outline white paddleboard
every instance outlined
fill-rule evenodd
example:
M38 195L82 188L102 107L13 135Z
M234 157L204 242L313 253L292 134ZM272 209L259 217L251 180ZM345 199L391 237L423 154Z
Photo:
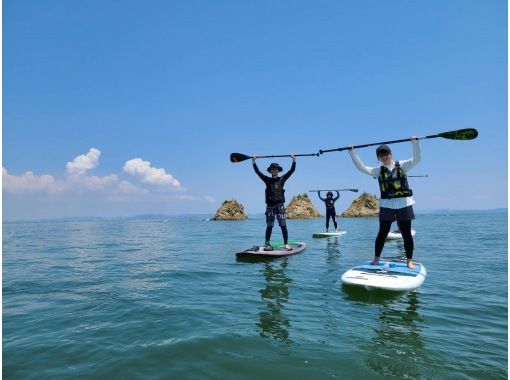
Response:
M292 255L303 251L307 247L306 243L298 241L290 241L289 246L293 249L289 250L285 250L283 243L272 243L273 250L269 251L264 250L264 246L254 246L243 251L235 253L237 257L279 257Z
M407 268L406 259L393 259L389 260L381 259L378 265L371 265L369 261L348 270L342 275L341 279L344 284L348 285L364 287L368 290L373 289L381 289L395 291L402 291L411 290L419 287L425 280L427 273L426 268L420 263L414 261L415 269Z
M403 238L400 232L394 231L390 231L387 236L386 240L392 240L403 239ZM413 229L411 229L411 235L414 237L416 233L417 232Z
M322 238L327 237L340 236L347 233L348 232L341 230L343 231L329 232L313 233L313 238Z

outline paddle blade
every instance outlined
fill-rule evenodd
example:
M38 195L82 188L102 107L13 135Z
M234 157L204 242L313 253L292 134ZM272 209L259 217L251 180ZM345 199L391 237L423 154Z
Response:
M446 132L438 134L439 137L456 140L470 140L474 139L478 136L478 132L476 129L470 128L468 129L463 129L455 131Z
M241 162L251 158L252 157L239 153L231 153L230 157L230 161L234 163Z

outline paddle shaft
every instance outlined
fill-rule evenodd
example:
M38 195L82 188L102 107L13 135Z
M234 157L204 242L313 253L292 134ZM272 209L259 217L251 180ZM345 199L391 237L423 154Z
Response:
M311 190L308 192L313 192L330 191L347 191L358 192L358 189L337 189L339 190L335 189L327 189L325 190Z
M332 149L322 150L320 150L320 154L327 153L325 152L342 151L347 150L353 148L353 149L373 146L385 144L390 144L411 141L411 140L412 139L409 138L405 139L396 140L381 142L366 144L351 146ZM431 136L418 137L417 140L420 140L430 138L439 137L441 136L435 135L429 135Z
M420 137L415 138L418 140L434 138L440 137L443 138L457 140L468 140L475 139L478 135L478 130L471 128L453 131L445 132L437 134ZM318 151L322 154L326 152L341 151L353 148L360 148L378 145L386 144L390 144L403 142L412 141L410 137L405 139L403 139L388 141L345 147L333 149L322 150Z
M285 157L291 157L291 155L289 154L287 155L264 155L262 156L254 155L257 159L260 158L266 158ZM311 154L297 154L293 155L296 157L311 156L319 156L319 154L318 153L315 153ZM251 158L253 157L248 157Z
M248 160L254 157L254 156L250 156L240 153L231 153L230 157L230 161L234 163L241 162ZM288 154L290 155L271 155L255 156L257 158L263 158L284 157L292 157L292 155ZM311 156L319 156L319 153L315 153L311 154L295 154L294 157Z

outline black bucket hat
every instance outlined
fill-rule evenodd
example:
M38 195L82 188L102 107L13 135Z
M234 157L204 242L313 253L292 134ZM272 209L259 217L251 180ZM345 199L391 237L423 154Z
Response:
M381 152L385 151L389 153L391 153L391 150L387 145L383 144L376 149L376 155L379 156Z
M326 195L327 196L331 195L332 197L333 195L334 194L330 191L328 191Z
M277 168L279 173L280 172L283 170L281 166L277 163L271 163L269 167L267 169L268 173L269 171L270 173L273 168Z

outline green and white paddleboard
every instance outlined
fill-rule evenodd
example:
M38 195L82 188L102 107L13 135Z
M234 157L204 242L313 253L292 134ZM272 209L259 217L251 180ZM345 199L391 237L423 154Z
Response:
M337 231L335 232L327 232L315 233L312 235L314 239L315 238L322 238L329 237L340 236L347 233L346 231Z

